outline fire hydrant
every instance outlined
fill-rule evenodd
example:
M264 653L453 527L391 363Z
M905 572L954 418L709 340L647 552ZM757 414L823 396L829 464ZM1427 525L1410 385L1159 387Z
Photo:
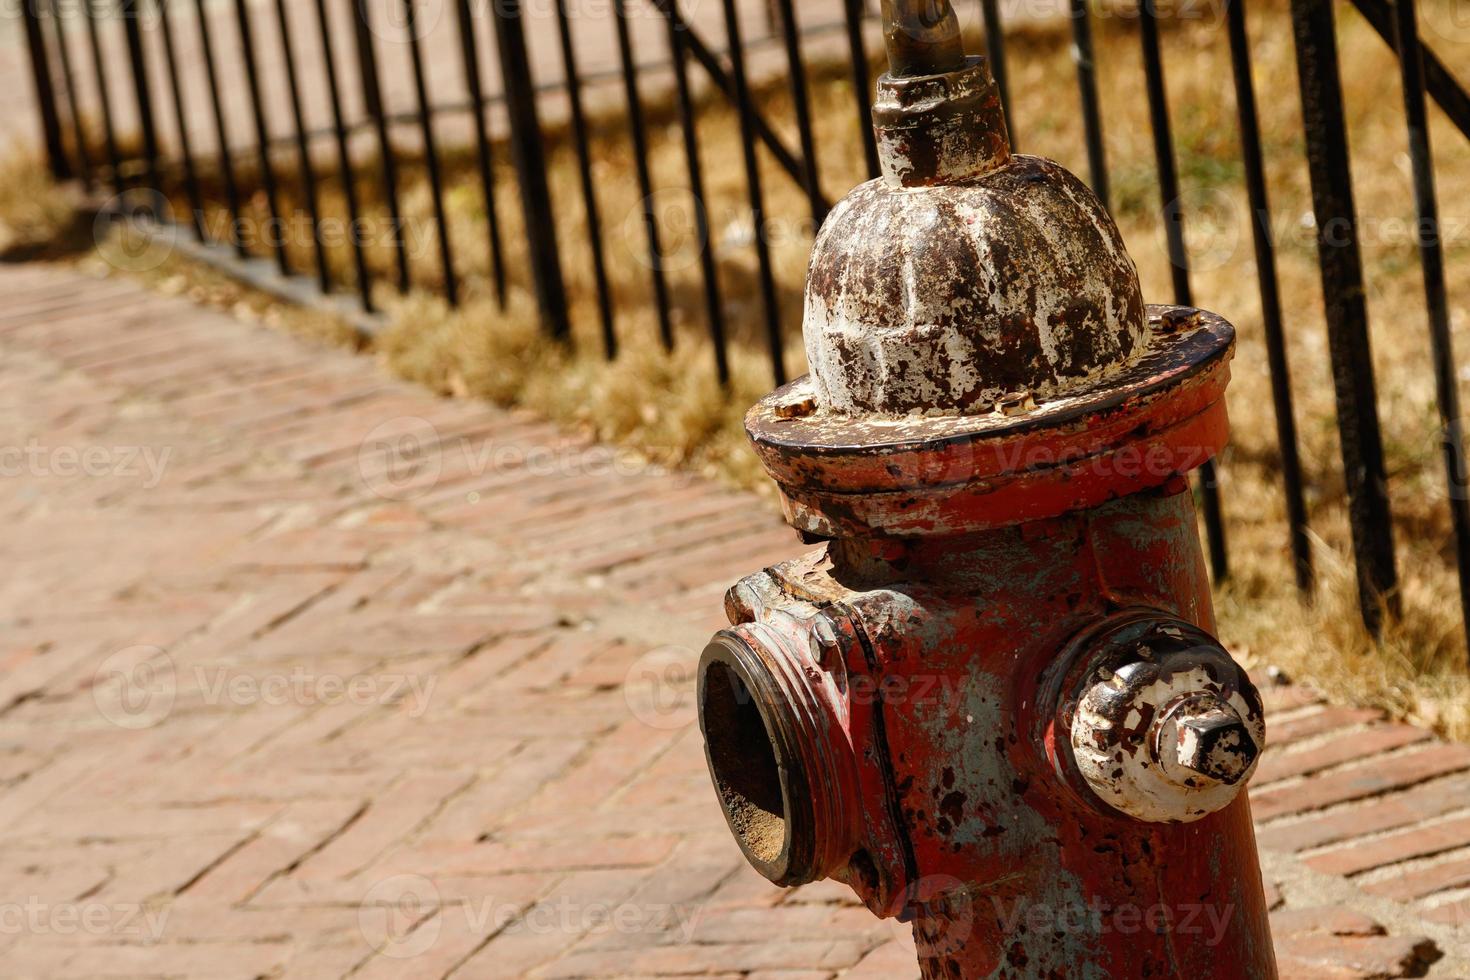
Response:
M818 550L747 577L726 595L731 627L715 635L699 663L698 700L709 768L731 830L750 863L776 885L844 881L875 914L912 921L924 977L1275 977L1274 960L1245 785L1265 741L1259 693L1218 641L1187 474L1223 448L1233 327L1206 311L1143 305L1137 273L1112 220L1081 181L1050 160L1012 154L995 83L983 58L965 56L949 4L884 2L890 65L873 108L883 176L857 188L830 213L813 246L803 324L811 374L769 395L749 412L746 431L781 492L787 520Z

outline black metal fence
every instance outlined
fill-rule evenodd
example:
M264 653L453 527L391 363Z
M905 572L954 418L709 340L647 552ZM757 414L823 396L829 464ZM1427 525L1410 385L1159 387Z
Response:
M797 15L794 0L612 0L596 11L568 0L454 0L446 29L424 30L422 0L69 0L27 0L24 21L45 145L56 174L121 189L134 182L156 188L163 168L178 176L191 205L193 234L248 253L237 222L246 206L237 167L252 166L273 222L282 180L298 186L316 247L310 269L293 268L279 242L270 252L281 274L312 276L322 291L355 290L364 309L373 309L374 273L356 240L350 272L333 275L319 231L316 152L326 144L339 174L352 171L357 134L370 133L383 206L399 223L403 133L413 134L432 200L443 297L453 305L461 294L440 172L441 128L450 114L466 119L482 196L494 294L504 300L508 277L526 276L547 333L560 338L571 332L555 209L578 206L584 213L602 346L610 358L618 351L620 311L608 278L599 182L589 147L588 89L621 82L622 111L642 213L649 293L662 344L674 346L674 314L650 164L645 79L652 66L634 51L656 22L669 57L655 67L671 76L693 209L705 319L720 379L727 380L727 307L712 246L698 127L700 92L713 92L738 114L762 328L777 383L789 374L771 252L762 232L768 196L760 156L801 189L814 224L827 213L812 119L806 44L835 45L851 71L851 113L870 176L878 170L868 115L876 50L875 10L862 0L814 0ZM1396 607L1396 557L1372 359L1336 37L1337 0L1289 0L1351 530L1363 618L1375 633ZM1418 33L1415 0L1349 0L1399 56L1443 450L1464 611L1470 611L1470 509L1427 115L1429 99L1470 139L1470 97ZM1244 0L1219 0L1231 66L1296 582L1310 593L1314 575L1281 298ZM1192 279L1160 36L1161 0L1137 0L1135 8L1174 302L1193 306ZM1090 183L1106 206L1112 193L1093 40L1095 9L1088 0L1056 0L1052 14L1068 19ZM578 163L577 202L552 199L541 115L548 92L560 98ZM508 270L502 216L496 210L494 147L509 146L519 187L527 268ZM790 121L771 119L752 96L751 55L776 53L792 104ZM1214 574L1226 577L1230 565L1216 473L1205 469L1200 488ZM997 0L977 0L990 62L1010 110L1006 34ZM284 77L290 133L272 137L260 79L265 72ZM233 224L222 236L205 225L204 170L220 185ZM389 36L408 46L407 79L387 79L377 48ZM312 86L329 107L329 126L312 129L303 110L303 90ZM393 286L406 291L414 283L400 239L391 268ZM384 90L399 84L412 93L411 111L390 112ZM158 112L169 113L173 137L165 148L159 137ZM443 95L446 64L460 74L453 100ZM360 217L352 180L343 185L351 221ZM268 52L258 36L264 20L276 39ZM199 55L188 63L179 55L186 36ZM244 113L226 103L243 86ZM588 59L589 24L598 56ZM100 146L88 130L100 123Z

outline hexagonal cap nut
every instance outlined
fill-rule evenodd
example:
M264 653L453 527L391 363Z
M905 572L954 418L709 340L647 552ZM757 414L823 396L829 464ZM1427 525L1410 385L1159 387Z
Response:
M1252 770L1260 751L1246 725L1237 712L1227 704L1210 699L1214 704L1188 709L1188 714L1174 717L1172 727L1177 748L1177 764L1182 770L1228 785L1235 785Z

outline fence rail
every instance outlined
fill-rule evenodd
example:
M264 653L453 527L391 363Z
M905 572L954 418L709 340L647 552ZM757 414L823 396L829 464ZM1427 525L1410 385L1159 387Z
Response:
M267 251L283 274L311 276L323 292L354 289L364 310L374 310L374 276L405 292L416 284L401 236L393 244L391 271L378 273L355 238L350 268L334 268L320 234L319 175L325 166L341 177L362 168L366 135L377 198L395 228L403 224L404 167L423 168L432 202L439 273L436 286L451 305L462 293L440 166L446 148L471 147L483 207L493 296L504 305L511 279L530 282L546 331L561 339L572 333L564 280L569 259L554 214L574 206L583 213L602 349L616 357L623 309L609 275L603 188L591 151L593 108L620 99L646 254L647 296L664 347L675 346L677 304L664 263L668 230L657 208L660 189L650 164L649 76L656 72L671 86L698 244L699 299L720 382L729 379L729 287L716 260L701 152L701 101L712 96L736 113L741 139L745 201L756 259L753 305L776 382L787 379L787 341L764 223L769 197L764 159L801 191L815 226L832 205L820 173L809 76L813 45L846 62L862 172L878 173L869 119L876 10L863 0L788 0L608 0L598 15L567 0L448 0L447 16L422 0L194 0L80 0L68 11L55 0L28 0L23 20L44 144L56 175L116 189L174 179L190 204L192 234L209 241L201 186L216 181L232 224L220 243L250 253L238 231L251 194L261 197L276 223L283 182L298 190L312 236L312 265L296 269L279 241ZM1397 608L1396 553L1372 357L1339 62L1335 0L1289 0L1338 423L1362 616L1375 633ZM1420 39L1415 0L1351 0L1352 5L1400 57L1430 340L1463 609L1470 623L1470 513L1444 263L1427 116L1430 99L1470 139L1470 99L1445 62ZM1304 594L1314 589L1315 573L1285 325L1294 311L1284 309L1244 0L1217 0L1229 50L1238 129L1294 576ZM1193 306L1194 293L1160 26L1163 0L1136 0L1142 76L1175 302ZM1069 18L1088 180L1106 206L1113 194L1093 32L1098 9L1085 0L1054 0L1042 14ZM1014 69L997 0L974 4L1014 133L1026 134L1027 119L1012 115ZM496 152L512 156L522 212L525 270L509 267L505 214L497 210ZM558 196L547 180L547 107L568 130L578 170L574 193ZM1201 473L1200 491L1215 576L1230 574L1220 488L1212 465ZM752 57L787 85L791 118L773 119L753 95ZM359 182L344 178L345 207L354 226L365 212ZM407 49L408 68L384 66L381 49L390 41ZM262 91L266 76L286 82L273 101ZM667 57L641 61L638 53L656 42Z

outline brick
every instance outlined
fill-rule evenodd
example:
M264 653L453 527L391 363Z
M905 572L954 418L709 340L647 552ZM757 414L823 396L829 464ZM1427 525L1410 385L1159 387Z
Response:
M1381 711L1332 705L1321 705L1307 709L1305 713L1292 715L1285 719L1278 719L1268 716L1267 743L1274 748L1284 747L1299 741L1382 719L1383 715Z
M1470 841L1470 816L1425 826L1419 826L1368 841L1362 841L1308 857L1304 860L1310 867L1323 873L1343 876L1356 874L1395 863L1426 857L1460 848Z
M1383 926L1365 914L1350 909L1338 907L1323 908L1281 909L1272 912L1270 918L1273 937L1277 939L1307 935L1353 936L1373 936L1384 935L1386 931Z
M587 835L577 840L568 840L553 848L527 840L499 841L465 844L426 843L396 852L375 865L370 873L379 875L410 874L428 866L450 875L490 875L555 870L593 870L611 868L636 868L654 865L666 858L678 842L678 838L665 834L650 834L642 837L603 837Z
M195 900L216 901L231 904L245 901L278 874L284 872L340 831L359 814L361 803L349 801L298 801L285 808L278 817L183 890Z
M1457 888L1470 887L1470 857L1462 857L1400 872L1384 878L1362 883L1360 887L1366 892L1406 901Z
M195 978L249 978L269 974L287 962L292 954L292 947L287 943L239 942L240 943L100 945L74 947L60 962L47 968L41 975L59 978L88 978L123 975L174 975ZM33 975L31 964L12 950L6 953L6 969L20 976Z
M411 775L385 792L382 797L369 803L364 811L319 851L307 858L293 873L299 877L312 878L346 877L365 866L399 840L409 836L439 810L446 800L454 796L469 784L471 777L464 773L446 772Z
M591 928L597 914L619 908L637 886L637 879L623 871L584 871L568 875L467 960L461 968L464 976L523 976L556 959L572 946Z
M1260 846L1278 850L1299 851L1343 841L1357 836L1383 832L1436 817L1461 808L1470 797L1470 777L1453 777L1435 781L1374 800L1288 823L1275 823L1256 830Z
M538 976L548 978L602 977L627 973L652 975L667 974L710 973L719 970L733 970L740 973L770 970L782 972L816 970L827 973L851 967L868 951L863 944L847 939L788 940L737 944L662 946L630 952L624 950L575 953L557 960L537 971Z
M894 938L870 951L851 969L842 974L845 980L917 980L920 974L917 962L917 953L912 936L904 927Z
M1322 698L1308 686L1299 684L1278 685L1262 680L1257 680L1268 716L1273 713L1282 712L1320 703Z
M1370 760L1363 764L1324 775L1301 785L1288 784L1266 788L1252 794L1252 811L1259 822L1290 813L1304 812L1382 794L1470 768L1470 747L1459 745L1433 745L1397 755L1385 760Z
M1311 774L1350 762L1358 761L1431 738L1428 732L1405 725L1382 725L1355 734L1349 738L1335 739L1309 748L1282 752L1269 752L1261 762L1253 779L1253 786L1265 786L1284 779Z
M1462 929L1470 926L1470 897L1461 900L1447 902L1425 910L1421 914L1425 921Z
M1437 949L1432 941L1422 937L1302 935L1278 940L1277 948L1282 977L1353 977L1394 978L1423 975L1419 971L1437 956Z

